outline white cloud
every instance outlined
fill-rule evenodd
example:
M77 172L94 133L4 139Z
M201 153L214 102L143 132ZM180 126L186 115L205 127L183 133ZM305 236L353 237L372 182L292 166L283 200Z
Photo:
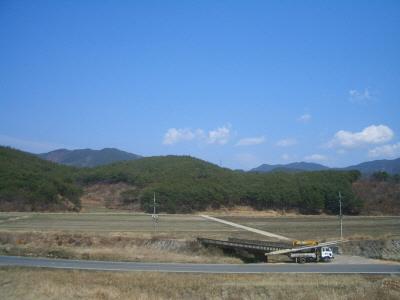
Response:
M188 128L180 128L182 129L172 128L168 129L164 136L163 141L163 145L172 145L184 141L192 141L196 140L206 142L210 144L218 144L222 145L228 143L230 136L230 126L224 126L210 131L206 134L204 130L200 129L192 130Z
M288 139L283 139L278 141L276 144L277 146L282 147L287 147L292 146L296 144L297 144L297 140L292 138L286 138Z
M288 161L288 159L289 161L291 157L289 156L291 155L289 155L285 153L286 154L282 154L281 156L282 160Z
M246 146L257 145L261 144L265 142L265 137L263 136L259 136L261 137L252 137L240 139L236 144L236 146Z
M317 162L326 161L327 159L327 157L323 155L319 154L314 154L304 157L304 160L308 161L312 161Z
M328 144L329 147L339 146L347 148L353 148L365 145L372 144L377 144L387 142L393 138L394 134L392 130L388 126L384 125L372 125L365 128L359 132L353 132L342 130L338 131L334 136L334 137Z
M307 113L302 115L297 119L300 123L301 122L306 123L310 121L312 116L310 114Z
M222 145L227 143L229 141L230 135L230 127L228 126L224 126L208 132L207 142L211 144L218 144Z
M163 144L167 145L171 145L182 141L188 141L193 140L196 136L195 132L189 129L181 129L171 128L165 133L164 137Z
M370 157L374 157L374 158L378 157L385 158L394 158L400 156L400 142L398 142L398 143L390 145L387 145L379 146L370 150L369 149L368 156Z
M359 91L355 89L353 89L349 91L349 98L350 102L362 104L364 104L369 102L374 99L373 98L368 88L363 91Z

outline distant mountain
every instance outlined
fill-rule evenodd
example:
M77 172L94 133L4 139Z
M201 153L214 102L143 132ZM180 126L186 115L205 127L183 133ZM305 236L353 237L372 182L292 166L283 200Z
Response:
M341 169L345 170L359 170L361 173L366 174L371 174L378 171L384 171L390 174L400 174L400 158L396 158L398 159L388 160L376 160L368 162L361 163L353 166L346 167Z
M115 162L122 161L139 159L141 156L113 148L105 148L101 150L83 149L72 150L62 149L55 150L47 153L38 154L39 157L44 159L50 161L66 165L80 167L92 167L109 164Z
M303 162L293 162L295 163L273 165L263 164L258 167L251 170L249 171L254 172L262 172L266 173L271 172L276 172L280 171L285 172L292 172L313 171L318 171L325 170L329 169L329 168L323 165L315 163Z
M256 168L250 170L250 172L261 172L265 173L272 172L301 172L308 171L335 170L357 170L366 175L371 174L378 171L384 171L390 174L400 174L400 158L390 160L377 160L368 162L364 162L359 164L347 167L341 168L331 168L324 166L320 164L304 162L298 162L286 164L281 164L273 165L263 164Z

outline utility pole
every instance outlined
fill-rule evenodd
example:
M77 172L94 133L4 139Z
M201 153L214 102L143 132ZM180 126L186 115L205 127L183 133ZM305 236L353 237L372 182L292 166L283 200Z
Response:
M155 193L154 191L153 202L153 215L156 215L156 204Z
M152 216L154 228L154 233L156 232L157 228L158 219L158 215L156 213L156 200L155 193L154 191L153 200L153 214Z
M339 214L340 222L340 239L343 240L343 230L342 217L343 219L342 212L342 199L341 192L339 192L339 212L340 216Z

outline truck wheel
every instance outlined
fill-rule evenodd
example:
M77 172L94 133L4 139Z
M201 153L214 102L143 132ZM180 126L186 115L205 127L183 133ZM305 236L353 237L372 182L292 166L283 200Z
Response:
M299 258L299 263L302 264L306 263L306 258L302 257Z

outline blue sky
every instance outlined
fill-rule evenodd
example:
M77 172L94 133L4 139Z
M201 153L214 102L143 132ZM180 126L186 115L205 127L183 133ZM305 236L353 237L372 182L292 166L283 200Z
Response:
M61 148L93 148L114 147L142 155L187 154L229 167L249 169L263 163L285 163L295 161L312 161L331 166L343 166L368 160L400 157L400 1L4 1L0 3L0 143L36 153Z

